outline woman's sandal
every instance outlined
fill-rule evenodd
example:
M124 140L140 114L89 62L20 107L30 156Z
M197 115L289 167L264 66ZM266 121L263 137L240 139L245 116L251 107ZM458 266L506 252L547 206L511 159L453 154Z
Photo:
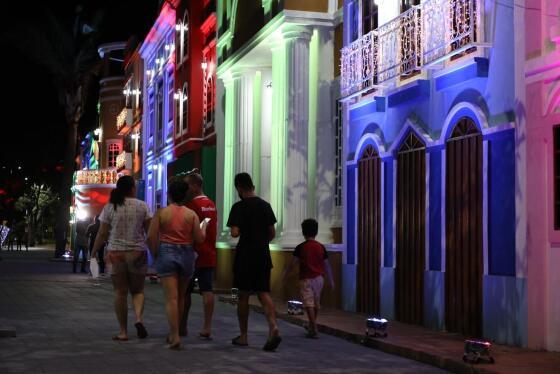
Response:
M232 343L233 345L245 347L248 346L248 343L241 343L240 340L241 336L238 336L232 339Z
M280 336L279 335L275 335L267 340L267 341L263 347L263 350L266 351L271 352L275 351L281 342L282 340Z
M212 338L210 333L206 333L198 332L200 333L198 335L200 339L204 340L208 340L209 341L214 339Z
M128 337L119 337L118 335L114 335L112 338L113 341L128 341Z
M173 350L181 350L181 344L180 342L176 342L178 343L170 344L168 347L168 349Z
M147 331L145 327L142 322L138 322L134 325L137 331L137 334L138 338L143 339L147 337L148 335Z

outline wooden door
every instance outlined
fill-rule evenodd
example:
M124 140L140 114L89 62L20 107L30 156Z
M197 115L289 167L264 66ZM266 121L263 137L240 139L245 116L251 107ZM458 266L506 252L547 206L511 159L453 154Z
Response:
M380 205L381 199L381 162L379 156L372 146L368 146L358 163L358 250L357 283L357 308L359 312L379 315L380 306L380 289L379 285L380 257L381 213Z
M482 135L472 120L464 117L456 125L450 138L446 143L446 220L445 297L446 329L453 332L457 332L467 336L479 337L482 333L482 287L483 265L482 220Z
M425 179L426 173L425 158L425 146L412 131L400 148L397 155L397 227L396 250L395 289L395 300L396 318L400 321L419 325L423 323L425 251Z

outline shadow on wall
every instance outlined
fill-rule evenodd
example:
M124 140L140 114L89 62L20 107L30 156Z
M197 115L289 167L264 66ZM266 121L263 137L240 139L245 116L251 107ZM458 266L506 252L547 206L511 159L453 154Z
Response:
M316 193L317 204L316 209L316 216L321 217L330 222L330 218L333 213L334 203L334 196L336 193L334 184L336 167L335 162L335 133L336 129L330 116L327 121L320 121L321 115L317 112L317 148ZM322 98L326 97L330 98L331 90L331 86L330 82L322 81L320 83L318 97ZM328 140L329 145L322 141L324 139Z
M505 344L523 346L527 346L527 303L526 280L513 277L501 276L485 276L483 290L483 326L484 336L498 343Z
M425 326L434 330L443 330L444 326L445 293L444 278L444 273L439 271L425 271L425 275L424 279L425 283L424 306L424 324Z

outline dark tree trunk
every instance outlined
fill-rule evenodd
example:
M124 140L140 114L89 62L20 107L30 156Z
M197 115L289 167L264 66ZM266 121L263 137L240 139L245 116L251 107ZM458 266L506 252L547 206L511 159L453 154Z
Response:
M63 174L62 179L60 192L61 202L57 214L57 221L55 227L55 237L56 241L55 246L55 257L60 257L65 253L67 240L68 229L70 217L70 208L72 200L72 192L71 194L72 181L75 165L77 132L78 122L76 121L68 125L67 140Z

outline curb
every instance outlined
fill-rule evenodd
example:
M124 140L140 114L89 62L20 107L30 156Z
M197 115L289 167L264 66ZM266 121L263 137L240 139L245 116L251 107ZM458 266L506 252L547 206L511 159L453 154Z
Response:
M389 354L396 355L456 373L465 374L488 374L497 372L483 368L477 368L471 365L466 364L461 360L453 360L423 351L404 347L393 344L378 338L366 338L365 335L356 334L348 332L318 323L317 328L321 333L341 338L352 343L379 350ZM303 319L298 318L285 313L277 313L277 318L292 324L304 327L306 323ZM218 301L234 305L237 303L229 297L220 296ZM261 306L249 304L249 308L254 311L264 315L264 311Z

